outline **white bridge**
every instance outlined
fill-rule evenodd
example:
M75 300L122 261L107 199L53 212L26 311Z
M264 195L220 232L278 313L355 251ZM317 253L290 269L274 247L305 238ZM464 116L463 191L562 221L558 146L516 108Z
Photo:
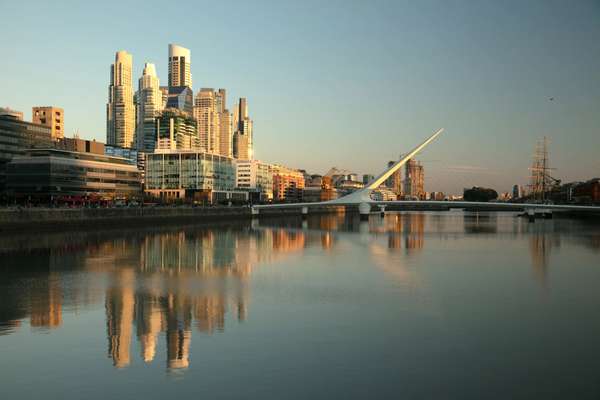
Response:
M299 203L288 203L264 205L256 205L252 207L252 215L258 215L261 209L284 208L301 208L303 216L307 214L310 207L344 206L358 206L362 219L367 218L373 206L379 206L381 212L384 212L386 206L401 206L412 207L429 206L433 209L448 209L455 208L459 209L496 210L503 210L526 211L531 219L537 213L550 214L554 211L565 211L591 213L600 213L600 206L588 206L518 203L490 202L446 201L414 201L410 200L392 201L378 201L372 199L371 194L376 189L393 174L430 143L436 139L445 130L441 128L405 156L367 184L364 188L337 199L323 202Z

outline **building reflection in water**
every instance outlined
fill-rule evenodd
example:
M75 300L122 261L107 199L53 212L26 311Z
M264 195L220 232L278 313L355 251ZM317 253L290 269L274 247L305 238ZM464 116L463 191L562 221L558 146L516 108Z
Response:
M425 214L421 213L411 213L403 214L397 213L385 217L385 231L388 232L388 247L391 249L399 249L404 248L406 253L410 255L416 251L422 250L424 245L424 236Z
M33 329L51 329L61 327L63 310L104 304L106 322L107 354L116 368L124 368L139 359L151 364L164 348L167 369L186 369L191 363L190 353L194 335L210 335L225 331L227 324L245 321L248 315L249 303L249 278L255 267L298 253L311 246L332 250L336 248L341 232L359 233L347 236L347 244L364 246L375 265L403 284L414 284L419 277L410 266L411 258L424 250L426 228L438 233L444 225L439 216L434 218L426 213L388 213L383 219L376 215L367 223L361 223L357 214L332 214L310 217L303 226L301 219L268 220L269 227L256 223L232 227L155 232L136 232L124 239L114 239L114 233L45 237L38 248L27 249L39 243L33 239L1 238L0 248L17 248L15 255L2 253L0 320L0 334L9 334L19 327L27 317ZM537 277L544 282L552 250L562 243L558 232L567 232L566 240L575 238L576 243L599 249L600 242L597 232L585 236L567 235L578 231L579 224L553 231L541 222L528 225L521 220L459 214L450 229L463 228L466 234L500 232L512 236L527 235L533 268ZM139 356L132 356L135 340L139 345Z
M64 295L59 271L55 267L54 262L62 257L62 252L58 251L53 252L47 249L37 249L27 255L27 260L11 255L2 258L0 262L0 335L10 333L22 325L22 320L28 316L30 327L36 330L46 330L58 328L62 325L62 308Z
M370 255L375 265L379 267L383 272L396 282L403 285L420 286L418 272L410 268L408 261L422 250L424 246L425 219L426 214L409 212L407 213L391 213L382 218L375 218L369 221L369 231L378 235L387 235L385 245L377 240L370 241L368 246Z
M49 272L47 280L40 281L41 285L31 292L31 303L30 326L38 328L54 328L59 327L62 323L62 291L58 275L54 272Z
M130 346L132 335L132 323L134 316L135 299L134 298L134 291L135 271L123 268L122 270L115 272L112 278L118 286L109 288L106 293L105 304L108 345L108 355L112 359L115 366L120 368L130 364Z
M137 250L138 262L136 266L120 263L118 268L111 270L109 287L106 292L106 319L108 343L108 354L116 368L125 367L130 364L132 330L135 326L137 339L141 348L141 358L147 363L152 362L156 356L159 337L163 332L166 340L167 368L172 369L187 368L190 364L190 349L193 330L206 334L224 331L228 312L236 321L245 321L248 311L248 278L257 263L273 261L280 256L303 249L305 245L304 232L281 229L269 229L247 232L219 231L171 232L147 236L134 243L130 243L130 254L122 256L123 260L132 260ZM115 254L120 250L103 248L107 254Z

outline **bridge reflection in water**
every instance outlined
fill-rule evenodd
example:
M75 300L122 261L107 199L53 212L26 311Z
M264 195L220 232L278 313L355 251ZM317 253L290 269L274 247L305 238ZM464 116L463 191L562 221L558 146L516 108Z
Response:
M296 217L208 228L204 227L119 233L113 232L76 233L36 236L0 237L1 275L0 334L10 334L26 323L35 331L56 329L63 324L63 313L96 308L103 303L106 321L107 354L116 368L123 368L131 364L134 338L139 342L139 358L147 363L154 362L160 347L164 345L166 366L170 370L189 368L193 334L210 335L225 331L227 324L244 322L248 317L250 305L250 278L257 267L299 254L308 248L320 248L328 252L344 251L344 246L363 246L376 267L392 279L418 286L420 281L418 263L407 266L405 260L416 259L432 237L437 244L444 241L489 235L513 238L527 237L533 274L544 286L552 250L560 247L562 240L574 240L572 236L562 239L560 235L580 229L575 222L552 220L532 225L521 219L494 213L393 213L361 222L357 215L333 214L310 216L306 222ZM600 235L596 233L577 238L578 245L600 249ZM563 224L560 229L553 229L557 224Z

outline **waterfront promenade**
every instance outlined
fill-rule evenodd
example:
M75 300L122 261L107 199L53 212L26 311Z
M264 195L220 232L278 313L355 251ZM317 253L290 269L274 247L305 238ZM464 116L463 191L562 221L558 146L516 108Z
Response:
M46 208L38 207L26 208L20 207L0 208L0 233L7 232L30 230L52 231L56 229L69 228L73 229L104 228L118 228L136 226L146 226L158 224L192 224L220 220L243 220L252 218L251 207L225 207L153 206L153 207L75 208ZM300 214L299 209L290 208L286 209L277 208L260 212L262 217L293 215ZM322 208L311 209L311 213L328 212L334 211L340 208Z
M289 216L304 216L306 203L290 203L271 206L254 206L260 208L260 214L253 214L251 206L236 206L194 207L185 205L169 206L89 208L85 207L73 208L16 207L0 208L0 233L20 231L53 231L57 229L78 229L123 228L176 224L181 225L220 221L245 220L256 218L263 218ZM522 212L526 207L519 208L516 204L506 204L511 207L501 207L500 203L492 204L454 202L424 202L390 202L385 207L385 211L427 211L446 212L457 208L472 212ZM327 205L315 203L310 208L309 214L358 212L357 206ZM554 216L578 216L575 211L565 210L561 212L555 212ZM584 214L588 218L599 215L589 212ZM378 214L377 207L370 213Z

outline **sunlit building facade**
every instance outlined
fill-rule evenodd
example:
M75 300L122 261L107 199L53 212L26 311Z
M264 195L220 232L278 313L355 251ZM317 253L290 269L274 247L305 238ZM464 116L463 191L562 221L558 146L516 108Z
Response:
M233 149L233 157L240 159L252 159L254 155L253 152L253 121L249 118L247 100L244 98L240 98L234 109L233 118L233 141L232 145Z
M160 90L159 80L156 73L155 65L151 63L146 63L141 77L138 82L137 103L137 118L136 137L137 149L144 152L153 152L156 146L155 120L159 115L162 109L162 94Z
M333 200L339 197L338 189L334 188L331 176L312 175L305 177L305 186L303 191L302 202L316 202Z
M219 154L225 156L229 157L233 157L233 144L232 121L232 116L229 110L225 109L220 115L219 134Z
M51 129L51 136L54 141L64 137L64 111L62 108L51 106L44 106L40 107L32 107L32 122L35 123L47 126Z
M168 82L169 87L185 86L192 87L191 60L191 54L190 50L181 46L174 44L169 44L168 49L168 75L169 73Z
M198 134L200 141L200 149L202 151L214 154L219 154L220 150L220 146L219 142L220 136L220 116L217 107L217 93L211 88L202 88L197 94L194 103L194 118L197 120Z
M194 101L192 87L191 62L191 53L189 49L173 44L169 44L168 51L168 87L161 87L160 89L163 96L163 108L176 108L192 117L194 112Z
M233 152L234 158L245 160L252 159L251 155L249 141L249 137L238 131L233 134Z
M243 190L250 190L260 192L260 197L262 201L268 201L273 199L273 175L272 166L257 160L235 160L236 170L236 188Z
M133 147L135 144L134 140L135 130L135 110L132 80L132 55L125 51L117 51L115 58L115 62L111 66L109 93L107 108L107 144L115 145L123 147Z
M196 121L186 113L174 108L168 108L161 112L159 116L155 119L155 127L156 149L165 150L192 150L199 151L201 148L197 128Z
M411 159L406 163L405 168L404 195L408 199L425 199L424 180L424 170L422 165L415 159Z
M273 200L281 202L297 202L302 201L303 190L305 185L304 174L298 170L292 169L279 165L272 165L273 179Z
M212 192L222 192L233 191L235 187L235 166L232 158L202 152L190 151L167 151L157 150L157 152L146 155L145 191L148 195L165 200L174 199L193 199L199 196L210 196Z

